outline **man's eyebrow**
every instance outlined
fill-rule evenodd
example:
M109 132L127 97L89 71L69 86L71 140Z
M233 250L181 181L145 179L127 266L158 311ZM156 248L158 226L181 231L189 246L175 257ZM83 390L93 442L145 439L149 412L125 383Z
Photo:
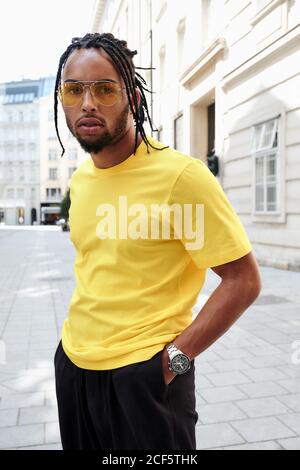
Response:
M89 82L106 82L119 83L115 80L111 79L99 79L101 80L86 81ZM77 82L82 83L86 82L84 80L68 79L63 81L66 83L67 82Z

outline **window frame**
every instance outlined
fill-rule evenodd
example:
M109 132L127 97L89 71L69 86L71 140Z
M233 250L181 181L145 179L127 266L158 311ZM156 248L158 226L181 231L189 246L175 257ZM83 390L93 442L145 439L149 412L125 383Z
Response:
M173 121L173 136L174 134L173 143L174 149L180 152L183 152L183 149L178 148L177 145L178 144L177 139L177 123L178 123L180 119L182 119L181 123L182 129L182 146L184 146L184 114L182 110L181 112L177 113Z
M252 174L252 203L251 216L252 222L281 223L285 223L286 219L286 191L285 150L286 113L282 106L276 113L266 113L259 121L252 124L251 137L250 142L254 142L255 136L255 128L259 125L278 118L278 143L276 149L264 149L255 152L253 145L250 150ZM277 196L277 210L271 212L266 210L262 211L256 211L256 161L258 155L264 155L264 169L266 164L267 155L274 152L274 150L277 152L276 184ZM266 191L266 179L264 179L264 191Z

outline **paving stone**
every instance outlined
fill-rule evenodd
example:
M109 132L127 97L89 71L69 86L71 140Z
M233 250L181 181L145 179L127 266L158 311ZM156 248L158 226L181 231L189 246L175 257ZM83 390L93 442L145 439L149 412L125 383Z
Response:
M277 418L292 430L299 436L300 436L300 413L295 413L287 415L282 415Z
M208 388L213 387L213 385L212 383L206 376L202 375L198 376L200 375L196 374L196 386L197 390L200 390L204 388Z
M277 418L271 417L264 418L260 418L237 421L231 423L234 429L236 429L243 437L247 442L252 442L267 441L292 437L295 437L295 433L285 425Z
M283 439L278 441L279 444L286 450L300 450L300 438L291 438L289 439Z
M195 362L197 363L200 362L212 362L212 363L221 359L221 357L215 352L211 350L211 348L208 349L203 352L198 356L197 357Z
M274 367L268 367L270 368L252 369L246 370L245 369L244 374L252 380L250 381L257 382L268 381L284 379L286 378L286 375L281 371Z
M280 349L274 346L264 346L260 347L248 347L247 349L251 354L253 356L258 356L277 355L281 352Z
M32 445L36 445L43 444L44 440L44 426L41 424L37 424L33 425L15 426L0 428L0 449L13 447L14 448L22 447Z
M248 417L252 418L268 416L273 416L283 414L288 412L288 408L281 403L275 398L256 398L258 399L240 400L236 404Z
M285 365L277 368L287 375L292 378L298 378L300 383L300 365Z
M221 424L207 425L200 425L196 427L197 445L197 450L205 449L209 449L239 444L244 443L244 441L240 435L227 423L219 423Z
M54 423L46 423L45 426L45 443L54 443L61 442L61 440L59 426L58 422Z
M200 376L204 374L217 372L216 371L216 370L213 366L206 362L203 362L203 363L199 361L200 362L197 362L196 366L195 366L197 370L196 371L197 375Z
M300 394L288 394L290 395L285 395L279 396L277 397L279 401L295 412L300 412Z
M259 357L247 358L246 361L250 366L256 369L257 368L267 368L275 366L282 366L282 365L286 364L286 360L282 357L276 356L272 356L268 355L270 356L263 356ZM280 367L279 368L280 371Z
M45 406L57 407L57 400L56 393L55 389L50 391L45 391Z
M252 366L247 363L246 360L238 359L233 359L231 360L226 360L218 361L214 362L214 366L215 368L218 372L237 371L242 371L247 369L251 369Z
M1 428L9 426L15 426L17 423L18 411L17 407L16 409L8 409L0 410L0 426Z
M5 386L5 384L4 382L1 386L0 384L0 397L3 397L8 396L12 394L12 390Z
M269 441L267 442L259 442L250 444L250 443L245 444L236 446L231 446L223 448L225 450L236 450L240 451L247 450L251 451L258 450L263 450L267 451L274 450L282 450L282 448L277 442L273 441Z
M62 450L62 446L60 442L52 444L47 444L35 446L21 447L17 449L19 450Z
M296 393L300 393L300 380L297 378L293 379L279 380L277 382L280 386L284 388L290 392L296 394Z
M233 371L229 372L216 374L207 374L207 378L216 386L223 386L234 385L243 384L251 382L251 381L245 374L245 370L244 373L243 373L239 371Z
M222 352L222 355L220 354L221 357L218 359L224 359L222 360L229 359L234 359L249 358L253 358L253 354L248 350L241 348L231 348L227 350Z
M242 384L237 386L240 390L251 398L256 398L272 396L278 396L287 394L287 389L274 382L258 382L260 383Z
M0 404L0 409L18 408L22 407L43 406L44 404L44 398L45 396L43 392L37 392L33 393L26 393L12 394L8 396L3 397Z
M203 424L209 424L225 422L233 420L244 419L248 416L242 411L233 403L221 403L223 404L218 404L202 405L198 406L198 410L199 418Z
M55 422L58 420L58 416L56 407L46 406L48 407L33 407L21 408L20 411L19 420L18 424L22 425L27 424L46 423Z
M5 381L4 385L17 392L34 392L46 390L50 389L50 390L54 388L54 378L49 378L47 379L41 376L37 375L26 375L20 377L16 379Z
M247 395L245 394L235 386L230 386L226 387L215 387L212 389L204 389L198 392L202 398L203 397L206 402L211 403L218 403L234 401L242 399L247 398Z

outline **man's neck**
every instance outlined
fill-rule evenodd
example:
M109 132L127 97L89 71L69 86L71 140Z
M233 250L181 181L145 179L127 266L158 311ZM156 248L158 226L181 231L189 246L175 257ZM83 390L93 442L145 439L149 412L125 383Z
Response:
M95 167L100 169L104 169L109 168L118 164L122 162L128 158L134 152L135 136L135 129L132 127L117 142L111 144L105 148L100 152L96 154L91 154ZM138 134L137 142L137 146L139 146L142 140L140 134Z

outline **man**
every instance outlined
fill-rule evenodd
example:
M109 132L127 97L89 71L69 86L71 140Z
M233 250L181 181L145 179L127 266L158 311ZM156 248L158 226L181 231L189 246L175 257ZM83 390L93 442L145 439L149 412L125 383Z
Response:
M75 270L76 284L55 356L56 385L60 427L63 449L95 449L99 450L150 449L188 450L196 448L195 427L198 417L195 404L194 359L225 333L260 293L261 286L259 270L244 229L218 182L203 162L165 147L144 133L143 118L146 114L151 125L142 78L136 71L132 59L136 52L128 49L125 41L120 41L110 34L89 34L82 38L75 38L60 60L55 89L55 122L57 131L57 105L60 98L69 129L90 156L71 176L70 237L76 250ZM209 267L223 279L193 322L192 311Z

